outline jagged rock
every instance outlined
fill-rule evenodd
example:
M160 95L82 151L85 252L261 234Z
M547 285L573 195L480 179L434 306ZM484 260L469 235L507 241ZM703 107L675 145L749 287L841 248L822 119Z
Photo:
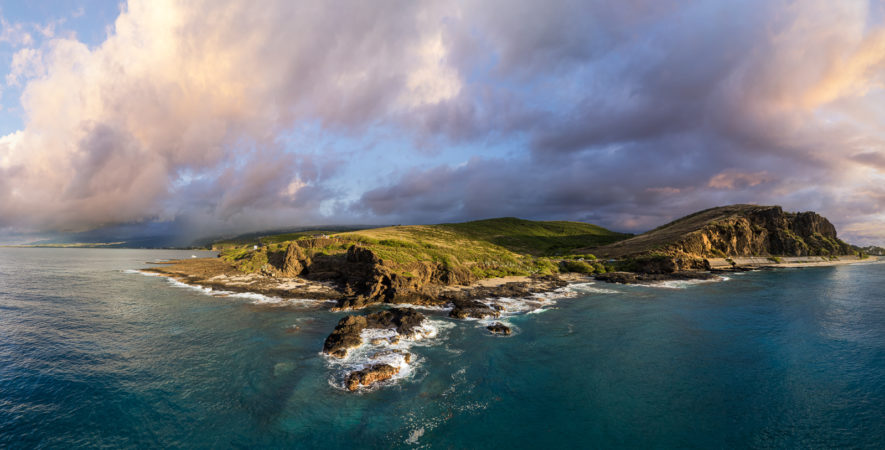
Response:
M303 272L306 267L310 265L310 261L307 257L302 249L298 244L293 242L288 247L284 259L283 266L281 270L283 276L290 277L298 276Z
M509 335L511 334L511 329L502 323L501 322L497 322L493 324L488 326L487 325L487 329L494 334L498 334Z
M381 311L379 311L365 316L367 320L367 328L377 328L382 329L391 328L395 329L398 334L407 336L413 334L426 318L423 314L413 309L407 308L395 308Z
M598 274L593 277L597 280L611 283L626 284L631 284L666 281L677 280L709 280L718 278L718 276L712 273L693 271L681 271L683 272L663 273L646 273L624 272L611 272L603 274Z
M412 309L406 309L394 308L373 313L365 316L350 315L341 319L333 331L324 341L323 353L338 358L345 358L348 350L357 347L362 344L361 332L366 328L393 329L400 335L413 335L425 319L424 315Z
M450 311L449 316L454 318L461 319L471 318L482 319L492 317L496 318L500 316L499 312L491 308L485 304L475 300L457 300L453 302L454 306L452 310Z
M375 383L383 381L391 378L399 372L399 369L387 364L378 364L349 374L346 379L345 385L349 391L355 391L361 386L369 386Z
M392 303L438 304L435 293L439 286L470 284L474 278L468 269L447 267L435 262L422 261L405 264L397 264L385 262L369 248L354 245L349 247L342 263L338 261L338 269L345 286L346 297L339 300L338 309L354 309L381 302Z
M367 326L368 322L365 316L360 316L350 315L341 319L334 330L327 338L324 343L323 352L337 358L344 358L348 350L359 346L362 342L360 334Z
M694 270L706 270L710 268L707 258L763 256L824 256L853 254L851 247L837 237L835 227L825 218L813 212L788 213L778 206L732 205L698 212L638 236L592 250L596 256L628 260L633 266L625 268L631 271L652 274L664 274Z

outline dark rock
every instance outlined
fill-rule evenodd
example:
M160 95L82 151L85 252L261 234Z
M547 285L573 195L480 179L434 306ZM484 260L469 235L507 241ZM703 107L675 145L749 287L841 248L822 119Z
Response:
M678 280L710 280L720 278L716 275L708 272L686 271L681 272L665 273L645 273L623 272L611 272L603 274L598 274L593 277L597 280L611 283L630 284Z
M415 329L419 327L426 318L423 314L413 309L405 308L394 308L377 312L365 316L367 321L367 328L377 328L381 329L394 328L398 334L406 335L410 335L414 333Z
M362 342L360 335L363 329L367 328L367 322L366 317L351 315L341 319L334 330L325 340L324 345L323 352L337 358L344 358L348 350L359 346Z
M502 323L501 322L497 322L493 324L488 326L487 325L487 329L494 334L498 334L509 335L511 334L511 329Z
M424 315L412 309L406 309L394 308L373 313L365 316L350 315L341 319L333 331L324 341L323 353L339 358L345 358L348 350L357 347L362 344L361 333L364 329L370 328L385 329L394 329L398 334L407 335L412 335L425 319Z
M383 381L391 378L399 372L399 369L387 364L378 364L361 370L350 373L347 377L345 383L346 388L350 391L355 391L361 386L369 386L375 383Z
M450 311L449 316L454 318L461 319L471 318L482 319L492 317L496 318L499 317L500 313L485 304L475 300L457 300L453 302L454 306L452 310Z

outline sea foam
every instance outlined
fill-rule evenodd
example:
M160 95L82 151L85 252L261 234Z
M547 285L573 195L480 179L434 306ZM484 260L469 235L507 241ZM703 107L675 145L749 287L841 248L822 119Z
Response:
M398 333L392 328L379 329L375 328L364 329L361 333L361 346L349 350L345 358L335 358L324 354L328 366L332 372L329 382L330 386L338 389L345 390L345 380L350 373L370 367L377 364L387 364L397 368L399 372L390 379L371 386L361 386L359 390L372 390L382 386L389 386L395 384L401 380L413 378L417 368L421 366L423 358L410 350L414 347L436 344L441 336L442 332L454 326L450 321L425 319L412 333L407 335ZM411 355L410 362L406 362L406 353Z
M167 282L172 286L178 288L192 290L213 297L225 297L240 298L248 300L252 304L257 305L280 306L300 306L311 307L335 301L333 300L325 300L290 298L275 297L253 292L236 292L218 289L185 283L175 279L167 275L137 270L123 270L122 273L138 274L155 277L165 277Z

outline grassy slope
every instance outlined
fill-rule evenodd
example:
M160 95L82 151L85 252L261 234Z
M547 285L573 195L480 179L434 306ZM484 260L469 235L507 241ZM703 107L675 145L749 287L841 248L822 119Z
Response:
M681 218L650 231L637 236L595 249L600 257L613 258L619 258L624 256L653 251L666 246L678 240L689 233L699 230L710 223L743 213L759 206L752 205L731 205L729 206L707 209Z
M491 243L506 248L510 251L538 256L554 256L574 253L575 249L596 247L626 239L633 235L613 232L596 225L579 222L557 221L542 222L511 218L501 218L462 223L437 225L440 229L448 229L472 239Z
M656 250L660 250L692 233L717 222L737 216L745 215L754 210L759 209L759 205L738 204L707 209L681 218L643 234L605 246L592 249L602 258L619 258L642 254L653 254ZM801 242L802 238L795 235L791 230L782 230ZM818 235L819 239L828 240L822 236Z
M236 237L213 242L209 247L214 247L218 249L239 247L251 245L266 245L283 242L291 241L303 238L308 238L317 235L330 235L353 229L342 227L335 229L313 229L283 233L268 234L264 233L253 233L242 235Z
M329 235L345 240L342 244L316 250L324 254L341 254L355 241L370 248L384 260L404 265L419 261L433 261L449 266L466 267L479 278L512 275L526 275L534 273L551 273L559 271L558 261L552 260L551 256L571 256L577 248L599 246L629 237L594 225L576 222L539 222L510 218L504 218L454 224L398 226L339 233ZM254 270L267 260L245 248L227 250L222 256L238 263L244 271ZM269 252L281 251L287 244L274 238L268 248ZM593 270L583 266L583 270Z

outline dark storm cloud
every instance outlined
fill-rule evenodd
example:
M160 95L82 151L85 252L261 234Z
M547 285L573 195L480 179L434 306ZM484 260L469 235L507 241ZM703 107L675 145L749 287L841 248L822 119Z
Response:
M81 229L115 223L173 219L218 228L332 222L433 222L505 215L592 221L636 232L697 209L735 202L779 203L790 209L819 209L850 230L869 230L877 220L875 186L882 182L882 92L885 31L868 1L642 1L286 2L151 2L132 0L127 4L106 42L92 49L70 37L21 53L14 80L24 83L25 128L0 139L0 228ZM358 169L373 165L373 153L350 147L339 152L317 150L318 142L356 140L377 130L398 138L396 152L408 153L384 181L374 185ZM317 143L288 133L308 125L320 129ZM867 212L852 215L845 205L859 205L869 197Z
M835 6L817 2L686 2L657 8L647 17L623 13L636 5L616 7L584 4L587 18L611 18L599 27L586 27L582 39L571 39L577 28L552 21L532 25L531 37L508 42L497 50L502 60L495 73L504 80L517 80L528 95L522 112L505 111L506 116L532 116L532 123L523 129L529 154L510 160L474 159L464 166L410 172L399 182L367 192L354 207L379 215L411 217L421 222L434 220L422 211L445 211L453 220L505 215L589 219L622 229L643 230L698 209L734 202L779 203L790 209L819 209L844 227L871 218L875 208L851 212L838 205L853 192L869 192L868 185L879 182L860 166L883 168L879 151L859 151L882 142L863 138L882 131L877 125L870 129L842 119L838 99L867 95L870 83L882 74L884 57L882 24L870 27L864 2ZM519 65L513 47L526 56ZM504 18L495 32L513 23ZM548 43L556 43L558 51L549 51Z

